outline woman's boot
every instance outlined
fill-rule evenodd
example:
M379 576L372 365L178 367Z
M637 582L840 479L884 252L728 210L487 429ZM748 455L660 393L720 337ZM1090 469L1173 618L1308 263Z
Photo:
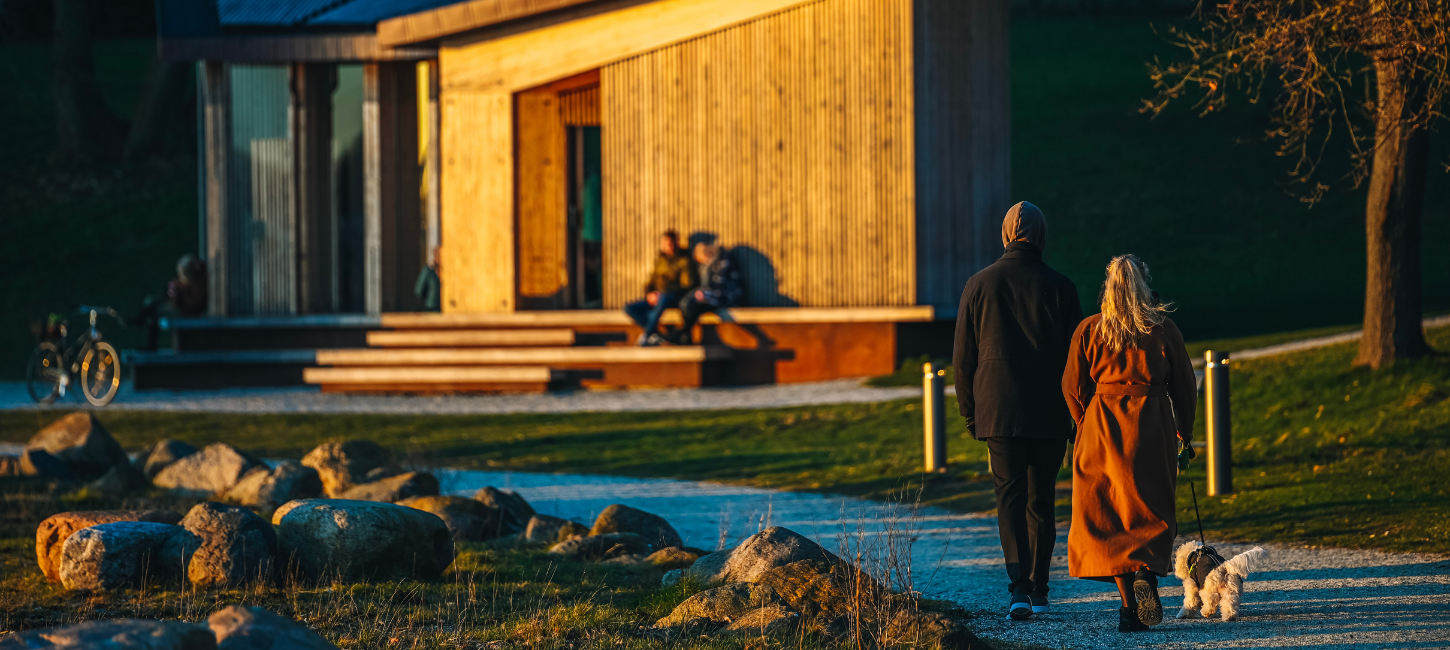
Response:
M1118 631L1122 633L1137 632L1149 630L1149 627L1145 625L1139 620L1137 612L1135 608L1127 607L1121 607L1119 611L1119 616Z
M1137 605L1137 618L1143 624L1149 626L1157 625L1163 621L1163 608L1157 589L1157 576L1150 571L1140 570L1135 573L1133 589Z

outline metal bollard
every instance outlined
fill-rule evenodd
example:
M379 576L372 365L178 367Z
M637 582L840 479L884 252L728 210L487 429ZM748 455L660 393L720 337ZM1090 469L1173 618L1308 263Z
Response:
M945 370L936 370L931 362L923 365L923 381L924 395L923 399L925 466L926 473L946 472L946 443L945 434L944 381Z
M1230 410L1229 358L1227 353L1210 350L1205 353L1206 362L1204 382L1206 402L1207 460L1208 494L1214 496L1233 493Z

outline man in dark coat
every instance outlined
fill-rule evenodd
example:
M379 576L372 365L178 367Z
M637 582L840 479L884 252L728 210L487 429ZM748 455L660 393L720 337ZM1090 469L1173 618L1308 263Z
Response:
M1000 534L1010 585L1009 616L1019 621L1046 612L1049 566L1055 540L1054 494L1057 473L1062 464L1067 443L1074 435L1073 421L1059 393L1070 341L1083 316L1075 284L1049 267L1042 260L1047 230L1044 214L1031 203L1021 202L1011 207L1002 226L1003 257L969 279L962 294L957 320L953 360L959 409L975 439L987 441L995 484Z

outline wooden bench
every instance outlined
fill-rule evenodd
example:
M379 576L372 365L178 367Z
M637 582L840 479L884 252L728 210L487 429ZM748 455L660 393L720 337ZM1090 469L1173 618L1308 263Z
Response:
M635 324L620 310L561 310L546 311L452 314L428 313L385 313L380 318L381 327L396 329L460 328L500 328L561 327L578 328L629 327ZM744 324L831 324L854 323L930 322L936 317L932 306L903 306L898 307L828 307L824 308L768 307L735 307L704 315L700 322L708 325L725 323ZM682 322L679 310L672 308L665 313L662 323L676 326Z

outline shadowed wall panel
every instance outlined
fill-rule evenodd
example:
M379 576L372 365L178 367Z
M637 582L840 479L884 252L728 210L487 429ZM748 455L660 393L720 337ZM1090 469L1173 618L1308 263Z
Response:
M966 281L972 274L996 260L1001 255L1000 220L1015 199L1010 196L1010 129L1006 2L999 0L916 0L916 32L915 51L917 155L917 225L918 303L933 305L943 314L953 314Z
M917 298L912 73L912 0L820 0L607 66L602 73L604 195L605 305L616 308L638 296L654 254L658 233L673 227L683 234L710 233L734 249L745 273L749 304L763 306L846 306L915 304Z

